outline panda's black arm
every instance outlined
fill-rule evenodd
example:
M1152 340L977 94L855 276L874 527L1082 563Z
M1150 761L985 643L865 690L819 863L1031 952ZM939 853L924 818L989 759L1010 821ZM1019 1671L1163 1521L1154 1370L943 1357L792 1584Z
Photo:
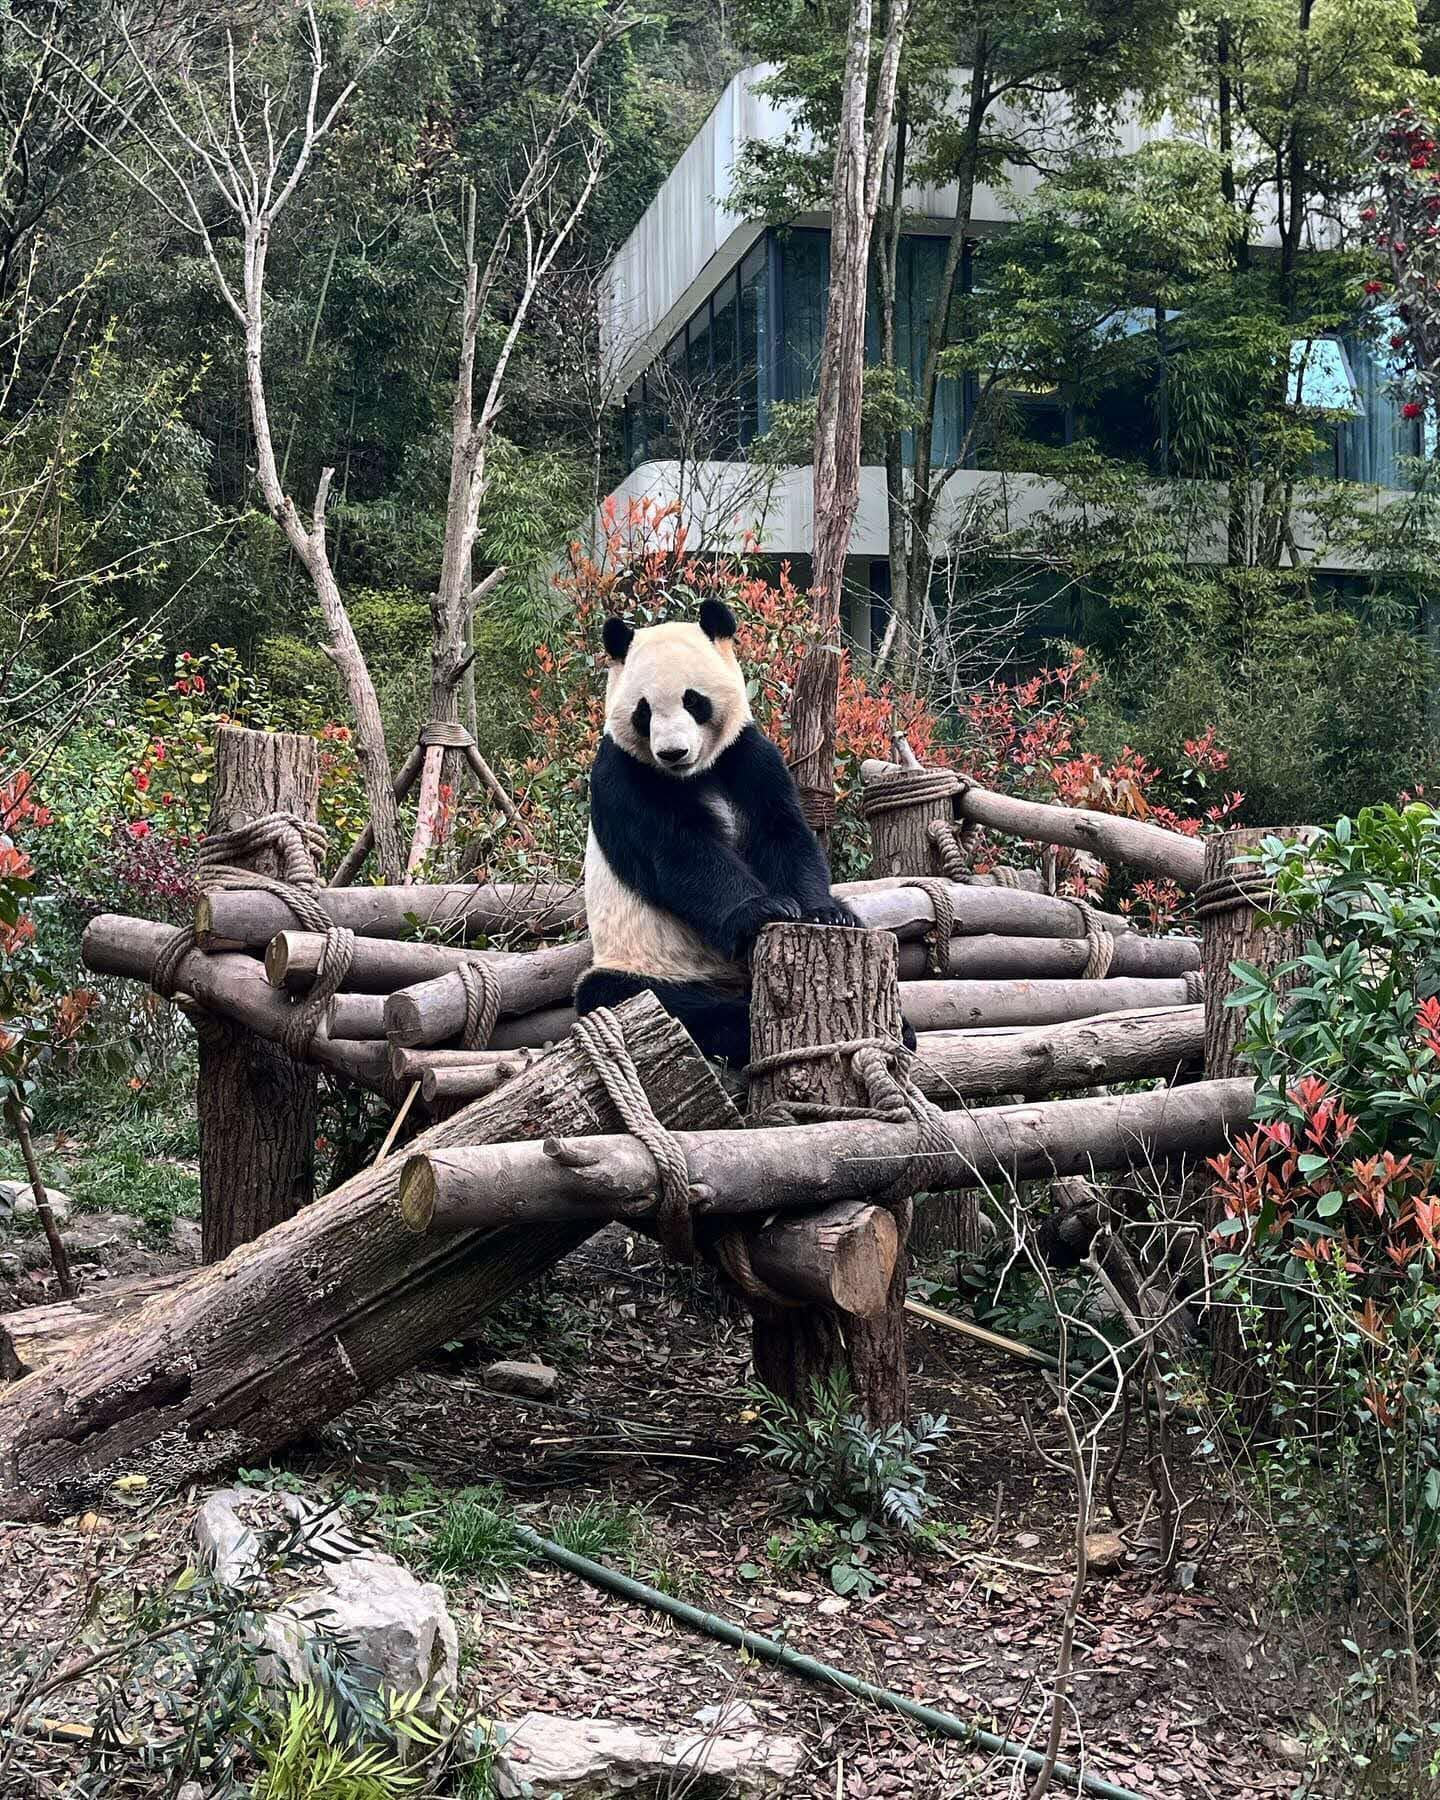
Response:
M645 768L606 737L591 773L591 821L599 847L615 876L643 900L680 918L726 958L741 955L764 923L798 915L799 907L771 895L741 857L721 839L716 821L703 804L700 788Z
M848 919L848 910L834 901L831 892L831 872L822 847L804 817L796 784L778 748L751 724L717 762L715 772L729 800L745 819L744 858L768 893L793 899L804 917L832 918L835 923Z

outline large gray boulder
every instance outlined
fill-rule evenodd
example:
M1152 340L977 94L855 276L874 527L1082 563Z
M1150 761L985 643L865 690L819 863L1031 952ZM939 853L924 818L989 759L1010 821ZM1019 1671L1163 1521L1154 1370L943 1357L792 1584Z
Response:
M497 1747L491 1774L500 1800L549 1800L549 1796L564 1796L566 1800L609 1800L613 1797L679 1793L703 1776L708 1788L719 1785L744 1796L784 1794L807 1761L804 1744L792 1737L767 1735L758 1729L724 1730L725 1724L663 1736L621 1721L531 1713L505 1731Z
M387 1687L403 1695L424 1693L423 1709L432 1711L446 1692L453 1692L458 1671L458 1636L440 1584L421 1582L395 1558L361 1544L334 1515L325 1515L298 1496L235 1486L212 1493L200 1507L195 1527L202 1558L224 1587L247 1590L259 1603L274 1594L275 1605L260 1610L253 1640L265 1653L258 1673L269 1686L299 1686L306 1680L308 1646L319 1630L344 1642L356 1680L374 1690ZM283 1572L262 1569L260 1561L261 1534L296 1524L304 1531L305 1555ZM292 1590L283 1596L278 1591L282 1574Z

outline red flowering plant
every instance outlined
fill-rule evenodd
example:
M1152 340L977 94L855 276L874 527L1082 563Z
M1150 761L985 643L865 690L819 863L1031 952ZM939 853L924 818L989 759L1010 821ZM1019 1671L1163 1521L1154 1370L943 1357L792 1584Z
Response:
M606 664L599 640L604 617L620 614L638 627L670 619L693 620L707 597L724 601L740 621L737 648L755 721L783 750L789 749L789 709L800 664L816 640L809 594L794 585L787 565L772 579L754 571L746 553L727 559L691 553L678 507L641 499L620 510L612 500L602 513L599 542L592 547L571 544L568 569L555 580L562 616L553 642L538 645L527 677L528 727L532 748L518 772L516 787L528 822L554 858L573 873L583 856L585 833L585 780L603 729ZM889 683L871 684L847 654L842 658L837 716L837 788L842 811L834 861L839 872L858 857L860 830L846 801L854 794L861 759L888 754L891 732L902 727L922 760L936 760L937 723L917 697L897 692Z
M0 784L0 1107L24 1106L37 1085L42 1068L58 1056L72 1052L88 1029L96 997L91 989L71 985L37 934L35 870L29 843L54 822L50 811L37 801L31 775L22 769Z
M1303 847L1272 839L1260 848L1259 863L1275 884L1275 921L1303 933L1304 949L1269 972L1238 963L1232 1004L1245 1010L1241 1048L1257 1074L1256 1127L1213 1163L1218 1219L1216 1262L1245 1315L1268 1321L1254 1341L1285 1360L1285 1376L1347 1457L1356 1451L1354 1418L1369 1417L1367 1457L1401 1458L1386 1475L1408 1487L1416 1529L1440 1534L1440 971L1440 817L1426 804L1364 809Z
M1436 126L1421 111L1407 105L1383 128L1373 150L1377 191L1359 215L1364 240L1379 259L1383 272L1363 282L1363 297L1374 323L1376 336L1386 342L1397 366L1402 416L1413 421L1435 408L1440 370L1440 152Z

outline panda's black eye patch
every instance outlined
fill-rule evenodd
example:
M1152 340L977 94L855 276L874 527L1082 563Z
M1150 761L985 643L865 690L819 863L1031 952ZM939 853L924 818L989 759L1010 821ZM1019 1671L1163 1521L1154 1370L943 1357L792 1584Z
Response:
M634 709L631 718L632 727L639 737L648 738L651 726L651 708L648 700L642 698Z
M703 725L708 723L713 715L713 704L708 697L692 689L687 689L682 696L682 704L698 724Z

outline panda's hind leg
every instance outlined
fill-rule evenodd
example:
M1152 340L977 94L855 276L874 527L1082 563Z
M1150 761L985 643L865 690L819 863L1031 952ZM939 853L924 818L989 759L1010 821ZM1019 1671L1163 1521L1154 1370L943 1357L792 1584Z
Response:
M749 1004L747 995L720 992L703 984L668 981L612 969L592 968L582 976L575 990L576 1009L582 1016L601 1007L612 1007L643 992L653 993L667 1011L683 1025L705 1055L743 1066L749 1055Z

